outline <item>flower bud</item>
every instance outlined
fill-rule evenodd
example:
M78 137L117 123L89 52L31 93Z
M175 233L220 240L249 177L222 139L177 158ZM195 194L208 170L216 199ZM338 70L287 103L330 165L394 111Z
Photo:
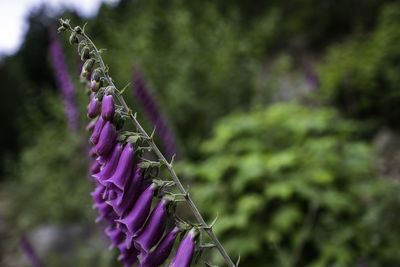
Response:
M102 109L101 116L102 116L104 120L109 121L113 118L115 111L115 107L113 97L114 96L110 95L107 94L103 96L102 105Z
M94 59L88 59L84 64L82 68L81 75L81 76L86 77L87 77L92 70L93 67L95 62L94 63Z
M131 144L128 143L125 147L123 151L119 160L118 165L113 176L103 182L108 187L114 190L124 191L125 186L127 182L131 175L133 169L134 163L134 149ZM109 122L106 123L110 124Z
M169 233L165 235L154 251L149 254L141 254L138 256L140 263L137 267L157 267L161 265L168 257L171 252L177 236L180 231L179 227L174 227Z
M89 59L90 57L90 48L88 46L84 46L82 50L81 51L81 60L84 61Z
M142 226L146 219L149 213L151 205L155 190L157 189L157 184L153 183L142 193L129 213L125 218L117 220L116 221L121 230L123 230L127 235L127 244L129 247L131 242L132 238L135 234Z
M95 97L93 97L90 102L90 103L87 116L90 118L95 118L98 114L99 116L101 105L100 101Z
M134 243L136 248L144 254L148 254L150 250L154 245L158 243L164 232L167 220L167 205L170 201L169 199L163 198L157 205L153 210L149 218L145 224L134 239Z
M117 133L115 128L114 125L109 122L106 122L101 132L98 142L95 147L95 150L98 155L106 155L111 151L115 144L117 136Z
M105 122L102 118L100 115L96 122L93 132L90 138L90 142L93 144L97 144L102 130L104 126Z
M191 230L184 239L181 243L174 258L170 264L169 267L190 267L190 266L193 256L195 245L195 240L199 233L197 229L193 228Z
M133 178L130 183L128 190L125 191L117 196L117 198L113 200L108 202L113 208L116 213L120 216L123 216L127 210L133 206L138 198L142 192L142 185L143 179L142 172L138 169L137 168L134 172Z
M91 120L87 125L86 127L86 131L92 131L94 128L96 124L96 121L95 120Z
M98 173L93 175L94 178L101 184L103 184L103 181L109 179L114 173L118 165L118 163L123 147L122 143L117 143L114 147L114 149L109 158L104 164L104 166L102 170Z
M77 37L76 32L72 32L69 38L70 45L71 44L78 44L79 41Z

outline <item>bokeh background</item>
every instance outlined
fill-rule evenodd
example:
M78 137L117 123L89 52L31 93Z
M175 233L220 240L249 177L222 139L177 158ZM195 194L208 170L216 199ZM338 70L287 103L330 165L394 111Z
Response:
M108 242L99 225L95 225L90 194L93 186L88 176L87 135L85 131L87 98L79 81L79 59L66 34L57 35L76 91L74 103L79 110L79 126L76 131L68 123L63 96L49 50L51 33L57 26L57 17L70 18L73 25L88 23L86 29L99 47L106 48L104 58L119 89L131 82L124 95L149 132L153 123L145 104L135 95L135 76L139 71L173 138L178 160L176 167L204 216L210 221L219 214L214 230L234 259L241 255L241 266L361 266L400 266L400 36L400 4L396 1L372 0L297 0L287 1L205 0L201 1L165 0L123 0L103 4L95 15L83 18L78 9L52 9L45 4L31 10L20 48L14 54L2 56L0 64L1 95L0 100L1 127L0 138L0 266L32 266L20 244L21 237L26 236L45 266L121 266L116 260L116 251L107 250ZM204 257L213 264L224 264L217 252L211 249ZM9 37L3 33L2 42ZM201 259L197 266L205 266ZM157 141L163 147L163 138Z

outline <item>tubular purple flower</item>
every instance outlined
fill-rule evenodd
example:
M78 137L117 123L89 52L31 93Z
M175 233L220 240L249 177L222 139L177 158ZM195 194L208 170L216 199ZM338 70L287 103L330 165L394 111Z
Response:
M168 257L171 252L177 236L180 231L179 227L174 227L169 233L165 235L154 251L148 254L144 254L144 256L142 253L138 256L140 263L137 267L157 267L161 265Z
M123 149L123 145L121 143L117 143L114 147L114 149L112 153L111 152L111 157L104 164L104 166L100 172L92 176L100 183L103 184L103 181L111 177L114 173L118 165L118 163L121 153Z
M98 142L95 147L95 150L98 155L106 155L111 151L115 144L116 143L117 133L115 126L111 123L110 122L106 122L101 132Z
M87 125L86 127L86 131L92 131L94 128L96 124L96 121L95 120L91 120Z
M152 200L154 193L158 186L154 183L152 183L140 196L136 202L132 209L127 216L122 219L116 220L117 223L121 230L123 230L127 235L127 243L130 243L133 237L139 229L140 229L147 218L150 211Z
M102 109L101 114L102 118L106 121L110 121L113 117L115 112L115 107L113 97L114 96L110 95L107 94L103 96L102 105Z
M101 116L99 116L97 120L92 134L90 138L90 142L93 144L97 144L102 130L104 126L105 122Z
M109 214L113 212L113 210L107 203L103 202L104 203L97 203L93 205L93 209L95 209L98 211L99 217L94 221L97 223L101 221L103 219L109 216Z
M192 228L191 230L184 239L181 243L174 258L170 264L169 267L189 267L191 263L194 251L195 245L195 240L199 233L197 229L196 228Z
M129 143L128 143L122 152L121 156L119 160L118 165L113 176L103 182L106 186L114 190L117 190L124 191L125 186L132 173L134 162L134 150L133 146Z
M109 203L113 208L116 213L120 216L123 216L126 211L133 206L140 195L142 191L142 184L143 180L142 173L140 169L136 169L134 172L133 178L131 182L130 183L128 190L125 191L117 196L117 198L109 202Z
M106 227L105 233L110 239L112 243L109 247L110 250L114 247L122 243L125 236L123 232L120 229L116 228L108 227L107 229Z
M134 239L134 245L143 255L149 253L150 249L159 241L162 236L164 232L167 220L167 205L170 201L169 199L163 198L157 205L153 210L149 218L145 224Z
M98 185L93 192L90 193L95 203L102 203L103 201L102 195L105 188L104 186L100 185Z
M123 261L125 267L131 266L131 265L137 261L137 257L139 253L134 247L127 247L124 241L122 243L118 245L119 251L120 249L121 254L118 258L119 261Z
M90 103L87 116L90 118L95 118L98 114L99 116L101 105L100 101L95 97L93 97L90 102Z
M24 235L22 235L20 242L20 246L23 251L24 251L26 255L29 259L33 267L42 267L43 265L38 256L36 252L30 242L28 238Z
M99 172L100 172L101 165L100 164L98 161L94 161L91 167L90 172L91 174L95 174Z

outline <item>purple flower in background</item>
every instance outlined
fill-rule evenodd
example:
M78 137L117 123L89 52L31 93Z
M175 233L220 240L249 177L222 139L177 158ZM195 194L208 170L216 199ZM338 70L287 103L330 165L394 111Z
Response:
M169 233L165 235L154 251L148 254L142 254L138 256L140 263L137 267L156 267L161 265L168 257L171 252L172 249L177 236L180 231L179 227L174 227Z
M195 240L199 233L197 229L193 228L192 229L187 235L181 243L174 258L170 264L169 267L189 267L191 263L194 251L195 245Z
M166 120L151 93L145 84L143 76L140 71L139 67L136 67L133 76L134 92L138 100L144 108L145 111L152 122L156 126L157 132L160 136L162 140L166 154L171 158L176 152L175 138L168 126L167 120Z
M170 201L169 199L163 198L154 209L145 224L134 239L134 245L143 255L149 253L150 249L159 241L162 236L164 232L167 220L167 205Z
M318 75L315 70L311 61L305 58L303 60L303 67L306 77L307 82L312 92L313 91L314 91L318 88L320 83Z
M49 31L50 39L49 52L51 57L52 63L55 73L56 82L61 91L66 113L68 120L69 126L73 131L77 131L79 126L79 119L78 115L79 113L75 102L75 98L76 90L69 75L67 65L64 56L62 48L57 38L56 33L52 30Z
M42 267L43 265L33 248L27 237L24 235L22 235L20 242L20 246L21 248L29 259L33 267Z

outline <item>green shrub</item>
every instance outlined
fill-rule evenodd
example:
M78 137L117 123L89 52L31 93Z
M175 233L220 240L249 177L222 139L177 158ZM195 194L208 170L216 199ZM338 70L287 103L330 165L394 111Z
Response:
M206 159L200 162L182 163L179 168L184 175L194 174L194 198L210 221L219 212L219 219L215 227L216 233L233 256L240 253L243 266L338 266L354 266L364 258L370 266L395 266L400 260L399 254L395 252L400 246L400 239L396 233L399 228L398 218L392 210L399 207L399 201L396 197L394 189L399 190L379 179L374 171L371 147L366 143L356 139L360 125L355 122L342 119L335 110L327 108L309 108L292 103L273 105L267 109L244 114L235 114L221 120L216 127L214 137L202 144L201 149Z

